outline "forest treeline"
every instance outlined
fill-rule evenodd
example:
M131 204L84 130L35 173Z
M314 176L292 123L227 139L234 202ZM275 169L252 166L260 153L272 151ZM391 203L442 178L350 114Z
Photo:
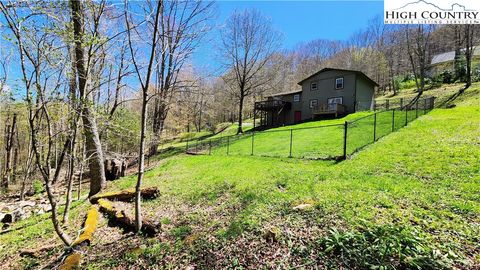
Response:
M253 103L270 94L299 89L298 82L324 67L360 70L379 83L378 93L396 95L402 87L416 87L419 97L427 88L443 83L464 82L466 87L480 78L480 66L474 62L474 47L479 41L479 27L472 25L413 25L407 26L385 25L380 18L373 18L366 27L344 41L318 39L299 44L293 48L282 49L282 34L276 30L267 16L255 10L237 10L219 27L215 27L215 2L178 0L168 1L45 1L0 1L2 41L0 45L0 172L2 192L23 198L37 190L36 185L41 181L52 208L52 219L56 232L66 245L72 245L71 237L65 233L75 180L89 179L88 197L103 191L106 185L105 164L112 160L121 159L137 166L136 207L136 227L141 228L140 192L146 157L155 155L160 144L186 132L215 131L218 125L225 122L239 122L238 132L242 132L242 120L252 115ZM215 58L216 68L211 70L193 62L192 57L201 44L208 43L217 54ZM455 50L454 68L432 72L430 65L433 55ZM66 209L60 218L59 207Z

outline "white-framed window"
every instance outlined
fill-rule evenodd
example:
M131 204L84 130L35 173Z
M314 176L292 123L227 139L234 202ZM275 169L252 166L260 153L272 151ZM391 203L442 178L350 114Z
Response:
M342 77L338 77L340 78L336 78L335 81L335 89L343 89L344 87L344 78Z
M310 85L311 91L319 90L318 89L318 84L315 80L313 83L312 81Z
M316 107L318 104L318 100L316 99L311 99L309 103L309 107L312 108Z
M327 99L328 107L329 110L334 110L338 107L334 104L343 104L343 97L332 97Z
M300 100L300 94L295 94L293 97L293 101L295 102L299 102Z

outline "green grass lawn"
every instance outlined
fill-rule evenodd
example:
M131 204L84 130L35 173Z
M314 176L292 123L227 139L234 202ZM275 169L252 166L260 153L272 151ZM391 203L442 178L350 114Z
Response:
M213 155L248 155L278 157L288 157L314 159L318 158L322 159L343 156L345 121L349 122L347 129L347 154L352 154L357 150L398 129L426 113L421 106L419 110L400 110L379 112L375 114L367 111L355 113L339 119L315 121L294 125L270 129L266 131L236 135L214 141L211 151L209 149L209 141L205 141L204 147ZM195 148L196 144L191 146Z
M392 112L377 114L378 142L367 146L343 162L251 156L203 155L199 156L177 155L162 161L160 166L146 172L144 186L158 186L162 192L160 198L142 203L145 216L162 224L162 234L153 239L124 235L102 225L89 250L88 268L93 269L157 268L166 269L191 266L197 269L291 268L318 269L474 269L480 266L480 203L480 92L478 86L468 90L454 101L457 106L451 109L435 109L404 126L405 114L395 113L395 132L384 136L391 128ZM55 239L49 223L28 219L28 227L0 236L0 262L17 261L20 268L25 268L26 262L15 253L18 249L41 245L47 239ZM373 132L361 132L373 127L370 117L358 121L346 139L353 141L373 141ZM136 176L130 176L109 183L108 191L134 187ZM273 132L262 138L270 148L283 155L286 149L276 146L282 142ZM294 147L300 151L303 138L311 138L311 134L294 134ZM305 123L301 125L342 123L345 119ZM317 151L308 145L322 145L320 139L313 144L304 142L305 151ZM245 142L237 141L239 149L248 150L248 137ZM28 263L35 264L37 259L29 259Z

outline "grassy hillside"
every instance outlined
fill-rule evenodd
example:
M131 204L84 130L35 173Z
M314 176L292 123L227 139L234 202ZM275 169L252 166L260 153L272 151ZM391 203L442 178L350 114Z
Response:
M349 121L347 136L347 153L352 154L358 149L368 144L373 142L374 138L377 139L403 127L406 122L410 122L424 114L426 110L420 109L417 116L416 110L400 111L387 111L378 113L375 117L372 112L357 112L338 119L308 122L300 124L270 129L265 131L230 137L228 142L223 140L220 147L213 147L211 154L216 155L251 155L277 157L289 157L291 147L291 156L299 158L328 158L342 156L344 144L344 125L345 121ZM375 135L374 132L374 124L376 120Z
M195 156L179 155L162 161L161 166L146 172L144 186L159 186L162 195L157 200L143 202L146 216L162 223L162 234L152 239L122 234L118 229L107 227L103 221L90 250L88 264L91 269L115 268L119 269L156 267L161 268L192 267L196 269L229 268L354 268L439 269L452 267L471 269L480 266L480 170L480 92L477 84L455 100L456 107L451 109L436 109L355 154L351 159L339 162L248 156ZM40 246L46 241L54 241L48 215L16 224L17 230L0 236L0 261L14 268L25 268L27 264L44 263L46 259L19 259L18 249ZM109 183L109 190L134 187L135 177L131 176ZM268 137L263 138L273 146L279 143ZM75 208L82 211L88 203L81 203ZM51 254L55 257L61 253L57 248Z

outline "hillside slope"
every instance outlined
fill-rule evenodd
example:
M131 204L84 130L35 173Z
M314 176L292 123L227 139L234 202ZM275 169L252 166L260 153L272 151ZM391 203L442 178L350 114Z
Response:
M474 87L455 100L457 106L452 109L436 109L414 121L406 127L383 138L341 163L283 158L224 156L195 156L179 155L165 160L159 167L146 172L144 186L158 186L161 191L160 199L144 202L144 210L147 217L162 223L162 233L154 239L122 234L117 228L107 227L106 220L102 222L89 251L88 265L92 269L179 268L209 269L216 268L340 268L358 268L383 267L437 269L454 267L471 269L480 266L480 137L480 110L479 89ZM38 259L19 259L18 250L38 246L55 240L47 215L17 223L18 230L0 236L0 261L14 268L25 268L56 259L48 256ZM134 186L135 177L131 176L109 184L110 191ZM78 218L72 222L81 222L81 214L89 203L79 203L74 210ZM51 252L57 257L62 251L58 248Z

